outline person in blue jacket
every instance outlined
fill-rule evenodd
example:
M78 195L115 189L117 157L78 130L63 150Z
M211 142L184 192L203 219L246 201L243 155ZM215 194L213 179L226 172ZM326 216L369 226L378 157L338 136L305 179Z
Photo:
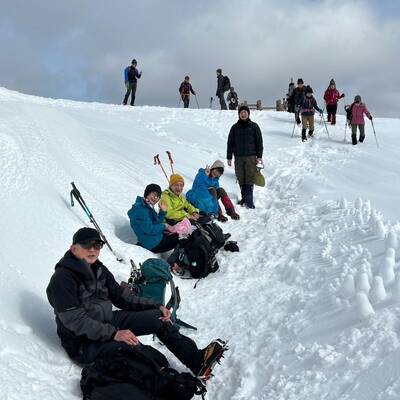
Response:
M233 219L239 219L239 215L235 211L234 207L225 190L219 186L219 179L224 171L224 163L217 159L210 167L200 168L196 176L192 186L192 189L187 192L186 196L187 200L202 212L211 216L218 217L218 220L225 223L228 219L223 215L221 207L219 205L218 201L220 198L228 214Z
M160 211L157 213L154 208L155 204L159 201L162 193L160 186L156 184L149 184L145 189L143 197L138 196L131 209L127 213L130 220L130 224L138 239L138 245L139 245L155 253L162 253L174 249L178 243L179 237L177 233L170 233L172 227L164 221L166 215L167 207L164 203L160 202L159 205Z
M125 105L127 104L130 93L131 95L131 101L130 106L134 106L135 101L135 97L137 85L137 79L141 79L142 71L139 72L137 68L136 69L137 63L136 59L133 59L131 65L125 68L124 73L124 78L125 84L127 91L124 98L123 103Z

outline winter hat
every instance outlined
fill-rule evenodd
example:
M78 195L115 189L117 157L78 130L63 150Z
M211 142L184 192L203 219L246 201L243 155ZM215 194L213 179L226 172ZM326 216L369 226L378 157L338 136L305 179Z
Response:
M186 75L184 79L187 80L191 79L190 78L190 77Z
M133 64L137 64L137 63L136 59L133 59L131 63Z
M335 85L336 86L335 80L332 78L330 81L329 85Z
M303 79L302 78L298 78L297 83L298 84L304 84Z
M356 95L354 99L354 102L361 102L361 96L360 95Z
M308 84L305 91L305 94L311 93L312 95L313 91L313 90Z
M96 229L87 227L85 227L80 229L73 235L73 239L72 244L77 244L86 242L91 241L99 241L103 243L105 242L101 239L99 232Z
M234 87L232 85L230 88L230 91L234 92L232 91L234 91Z
M177 174L173 174L170 176L169 185L170 187L174 185L174 184L178 182L182 182L184 185L184 179L181 175Z
M223 69L219 68L215 71L218 73L221 73L222 75L222 70Z
M248 112L248 114L250 114L250 110L248 106L246 105L241 105L238 110L238 114L240 115L241 111L244 110Z
M224 168L224 164L221 160L217 160L211 165L210 170L215 169L217 169L222 170L222 174L223 173L225 166Z
M150 184L146 186L144 193L144 198L145 198L151 193L156 193L158 197L162 197L161 196L162 191L160 186L156 184Z

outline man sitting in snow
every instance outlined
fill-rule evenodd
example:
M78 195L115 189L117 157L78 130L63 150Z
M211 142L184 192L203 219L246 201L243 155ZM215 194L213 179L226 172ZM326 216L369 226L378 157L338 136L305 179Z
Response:
M98 259L104 243L95 229L85 227L80 229L74 234L72 244L62 259L56 264L54 273L47 288L47 296L56 316L57 332L61 340L61 344L72 359L84 364L91 363L102 353L116 350L122 346L134 346L140 344L138 336L152 334L156 334L160 341L184 364L196 375L204 375L206 370L210 374L210 365L223 354L224 348L220 341L213 341L204 350L199 350L194 341L180 333L170 320L171 313L166 307L149 299L135 296L129 289L121 287L115 280L113 275ZM113 305L120 309L113 312Z

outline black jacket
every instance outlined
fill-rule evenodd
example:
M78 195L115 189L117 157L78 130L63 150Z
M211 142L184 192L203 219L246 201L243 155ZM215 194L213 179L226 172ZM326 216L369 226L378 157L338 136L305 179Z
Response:
M298 87L295 88L292 93L292 104L299 106L300 106L303 101L305 97L305 92L306 88L304 85L302 88Z
M179 93L180 93L182 97L189 97L190 93L191 92L194 96L195 94L195 93L193 89L191 84L188 82L184 82L186 81L182 82L179 88Z
M221 74L217 76L217 85L216 96L220 97L220 96L224 95L225 90L224 89L224 76Z
M82 344L85 340L104 341L112 339L117 329L110 323L113 317L112 306L127 310L141 310L157 308L161 305L149 299L134 296L132 292L122 287L117 283L109 270L98 260L94 264L90 265L74 256L69 250L55 267L55 271L47 288L47 296L56 316L57 332L63 346L72 359L77 355Z
M139 73L136 67L130 66L129 65L127 74L128 78L128 82L132 83L137 82L137 79L140 79L141 75L141 73Z
M263 150L263 141L261 132L259 126L255 123L248 119L245 121L240 120L231 127L228 138L227 147L227 158L228 160L232 159L232 155L235 155L235 157L256 155L258 158L262 158Z

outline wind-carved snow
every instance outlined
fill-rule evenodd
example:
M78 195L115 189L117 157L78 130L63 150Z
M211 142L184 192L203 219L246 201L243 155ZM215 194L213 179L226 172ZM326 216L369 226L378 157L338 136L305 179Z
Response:
M209 397L216 400L262 399L275 400L370 400L397 399L400 393L399 328L400 293L398 200L400 189L388 176L400 170L397 153L399 121L377 118L375 124L382 148L377 150L368 124L366 142L355 147L343 142L344 118L339 115L336 127L329 126L331 141L317 119L315 138L301 144L298 128L292 140L293 116L285 113L252 111L250 117L262 127L265 149L264 158L267 187L255 189L256 210L238 209L241 221L230 221L222 226L240 246L240 253L219 252L220 271L200 281L194 290L192 281L175 279L182 293L181 318L198 327L198 332L187 332L201 347L217 336L229 340L230 348L223 363L215 369L215 377L207 384ZM3 398L40 400L81 398L79 384L80 368L69 360L59 345L51 308L47 303L45 289L55 264L67 249L74 231L89 222L78 205L71 209L69 202L70 181L75 182L110 242L118 253L139 263L153 254L137 246L126 215L127 210L148 183L154 182L166 187L166 182L159 167L153 165L153 155L158 154L169 171L165 150L172 151L175 170L183 175L188 190L198 169L218 158L225 159L226 141L230 127L237 119L236 111L184 110L150 107L127 107L36 98L0 89L0 165L2 169L0 200L3 212L0 240L0 274L1 306L0 327L1 385ZM101 258L120 281L129 275L129 264L120 263L104 248ZM220 181L235 201L239 193L233 169L228 167ZM174 368L185 370L172 355L167 354ZM141 338L145 343L152 343L151 338Z

